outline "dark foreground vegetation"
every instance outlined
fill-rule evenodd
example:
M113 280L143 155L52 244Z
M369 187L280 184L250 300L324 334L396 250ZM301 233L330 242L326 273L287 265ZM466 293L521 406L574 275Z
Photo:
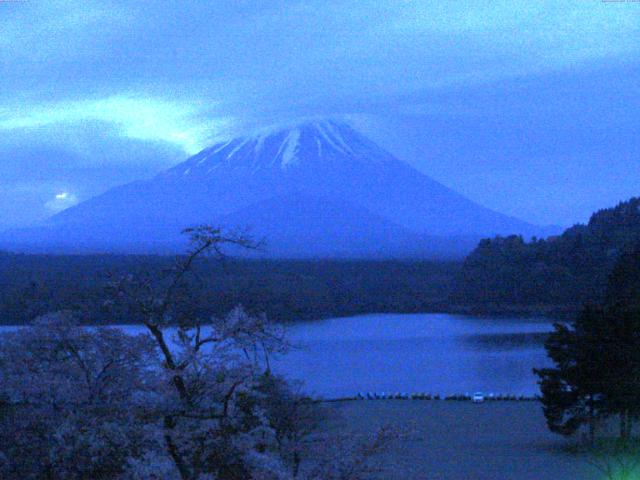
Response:
M444 309L460 264L452 262L410 261L284 260L228 260L223 263L210 259L204 259L194 267L196 274L189 286L196 302L195 308L201 313L223 315L240 303L250 314L266 313L270 319L286 321L344 316L362 313L406 312L413 313ZM0 323L22 325L47 312L70 309L82 312L84 321L102 323L141 323L141 317L134 311L110 308L105 303L105 289L111 278L127 274L147 276L151 282L160 279L165 271L173 266L175 257L127 255L60 256L0 254Z
M564 435L572 434L584 426L588 427L590 442L596 439L598 425L614 416L619 418L619 438L624 441L631 438L634 424L640 420L640 251L621 256L612 273L604 302L600 304L587 303L572 325L558 324L546 343L546 349L556 367L537 370L540 381L546 419L551 430Z

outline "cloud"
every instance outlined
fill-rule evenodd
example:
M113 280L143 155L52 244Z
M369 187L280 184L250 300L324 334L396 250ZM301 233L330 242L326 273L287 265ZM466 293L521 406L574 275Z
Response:
M197 102L181 102L150 98L120 95L105 98L88 100L53 102L42 105L32 105L28 108L0 110L0 130L22 130L35 129L60 124L65 124L73 128L84 122L93 121L105 122L114 125L122 137L154 142L161 141L179 146L186 154L194 154L207 146L207 141L232 125L232 120L221 118L208 118L204 121L199 117L205 109Z
M72 193L68 192L60 192L54 196L54 198L45 203L45 207L53 213L57 213L61 211L76 205L79 201L76 195Z
M49 2L28 2L2 7L10 12L1 21L0 60L11 67L4 74L0 103L7 106L0 114L0 130L33 129L61 123L74 128L87 121L108 122L123 137L153 142L167 142L190 154L208 145L211 139L244 123L261 123L264 119L324 114L387 113L390 102L400 111L417 108L403 96L567 69L597 61L636 61L640 50L640 9L637 4L616 4L579 0L533 2L522 0L478 0L472 3L435 0L364 0L360 2L277 0L267 3L226 1L206 3L196 1L145 3L144 8L134 2L56 0Z

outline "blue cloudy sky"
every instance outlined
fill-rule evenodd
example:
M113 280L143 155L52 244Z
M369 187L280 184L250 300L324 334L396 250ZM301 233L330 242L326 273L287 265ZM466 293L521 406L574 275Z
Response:
M151 176L222 137L259 126L310 116L343 116L375 140L432 177L487 206L537 223L567 225L587 219L589 212L640 193L640 3L635 1L569 0L480 0L458 1L367 0L349 1L317 0L139 1L25 0L0 3L0 228L29 224L120 183Z

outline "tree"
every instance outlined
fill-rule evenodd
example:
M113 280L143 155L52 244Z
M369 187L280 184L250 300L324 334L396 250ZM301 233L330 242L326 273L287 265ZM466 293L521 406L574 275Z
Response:
M0 395L5 401L4 415L0 418L0 477L5 478L81 479L88 478L112 478L123 473L126 459L138 456L151 440L145 434L137 415L138 408L137 395L147 389L143 373L153 352L153 346L145 336L129 336L114 328L103 328L93 331L79 328L73 315L67 311L39 318L31 327L3 335L0 352Z
M622 256L615 268L609 284L607 297L603 306L586 306L573 324L569 326L558 324L546 343L547 354L556 365L552 368L533 370L540 378L543 407L549 428L554 432L566 435L573 433L585 424L590 425L590 440L594 441L596 419L617 415L620 420L620 437L623 441L629 438L634 420L640 416L640 310L637 304L637 295L633 294L640 278L640 256L635 254L631 256Z
M629 311L636 311L640 310L640 247L630 253L622 255L616 264L610 276L605 298L607 306Z
M205 226L188 230L193 248L158 280L143 274L112 278L109 305L123 304L142 319L147 333L133 338L116 327L81 327L72 313L54 314L0 339L0 400L4 401L0 419L0 476L8 478L42 479L195 480L277 480L335 478L357 480L370 471L372 458L384 445L384 436L353 443L356 447L339 449L340 476L327 470L333 463L316 454L319 446L341 444L318 429L322 420L317 405L270 371L270 355L287 349L282 329L262 316L249 315L239 306L222 318L203 316L193 305L194 263L209 252L224 261L223 245L256 248L252 241Z
M195 480L208 475L220 480L259 478L264 480L299 477L304 453L318 443L336 443L317 433L320 418L317 405L295 391L282 379L272 374L270 368L270 355L285 352L288 346L282 330L263 315L251 316L239 306L222 319L201 317L193 305L193 280L197 281L194 265L200 258L210 254L225 262L225 247L260 248L259 244L242 235L232 234L207 226L185 230L191 239L191 250L167 273L164 281L129 276L116 280L112 285L116 298L138 310L140 318L154 340L162 356L163 389L158 396L164 400L158 409L162 418L162 432L166 453L172 459L181 480ZM343 464L353 463L351 479L363 478L355 472L364 472L374 453L362 446L367 455L343 455ZM176 329L173 340L167 335L171 327ZM374 439L377 453L384 443Z
M269 369L269 355L286 347L282 332L263 316L251 316L238 307L223 319L200 318L192 306L188 280L193 273L194 262L209 253L224 261L223 247L258 248L256 244L246 237L226 233L208 226L185 230L191 240L191 248L187 255L178 259L175 268L168 272L164 282L129 276L116 280L112 285L118 299L138 309L143 322L158 348L162 358L160 404L154 406L162 418L164 446L182 480L194 480L208 474L220 480L250 478L260 469L260 475L280 478L286 470L279 457L273 454L277 449L277 433L264 405L251 399L256 396L265 371ZM168 330L171 326L176 329L174 339L169 338Z
M585 424L589 426L589 438L594 441L596 420L604 414L603 394L604 366L600 363L599 340L599 332L604 325L602 312L595 308L587 306L571 327L559 323L554 326L555 330L546 341L545 346L548 355L556 366L552 368L534 369L534 373L540 377L539 383L542 395L543 410L550 431L564 435L571 435Z

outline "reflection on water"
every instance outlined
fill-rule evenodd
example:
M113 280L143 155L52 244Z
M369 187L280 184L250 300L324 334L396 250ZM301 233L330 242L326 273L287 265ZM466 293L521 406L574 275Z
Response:
M290 327L289 337L297 347L292 352L276 361L274 369L290 378L303 381L308 392L323 397L336 397L352 395L358 392L412 393L419 392L446 394L463 393L478 391L500 393L534 395L538 391L532 368L548 365L542 344L547 333L552 330L552 322L547 319L524 319L485 318L440 314L420 314L414 315L380 314L301 323Z

